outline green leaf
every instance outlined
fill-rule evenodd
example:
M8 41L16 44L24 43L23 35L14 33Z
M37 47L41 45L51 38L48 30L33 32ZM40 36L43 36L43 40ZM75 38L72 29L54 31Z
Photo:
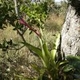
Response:
M53 61L55 61L56 55L56 50L54 49L52 50L51 51L51 57Z
M69 72L74 70L74 67L71 65L65 65L63 69L64 72Z
M49 57L50 55L50 53L48 49L48 48L46 41L43 45L43 47L46 57Z
M79 69L80 71L80 56L68 56L67 59L70 65L74 66L75 69Z
M38 48L26 42L20 42L29 48L29 50L30 50L36 54L37 56L38 54L38 57L42 58L42 53L41 49Z
M60 61L59 66L65 66L67 63L68 65L68 61L66 60L61 62Z

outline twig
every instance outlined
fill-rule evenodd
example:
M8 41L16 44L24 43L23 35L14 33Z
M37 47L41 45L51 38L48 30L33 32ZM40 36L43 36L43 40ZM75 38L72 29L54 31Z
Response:
M23 35L23 33L22 35L18 29L17 31L18 33L24 42L26 43L26 41Z

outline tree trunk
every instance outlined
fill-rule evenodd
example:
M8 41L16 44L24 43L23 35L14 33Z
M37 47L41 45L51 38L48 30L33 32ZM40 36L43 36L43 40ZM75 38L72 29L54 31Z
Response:
M64 22L61 34L61 53L64 54L65 54L65 56L72 55L76 56L74 55L80 55L80 18L79 14L80 10L79 11L80 7L80 4L77 5L77 3L75 3L75 1L79 1L77 0L73 0L74 2L74 4L72 2L72 5L69 5L66 17L65 22Z

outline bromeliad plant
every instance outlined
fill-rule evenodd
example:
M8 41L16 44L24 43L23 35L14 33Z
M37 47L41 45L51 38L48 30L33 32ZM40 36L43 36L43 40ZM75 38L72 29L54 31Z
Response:
M43 64L43 68L42 71L43 69L42 73L43 72L41 76L40 75L39 80L43 80L44 77L46 80L50 80L48 79L52 80L55 79L53 80L57 80L58 76L58 70L60 63L59 65L59 61L58 63L56 58L57 44L58 40L59 42L59 36L60 36L58 33L58 38L56 43L55 48L50 51L48 48L47 42L43 39L42 29L41 31L40 29L41 35L41 37L39 37L39 41L41 46L40 47L42 48L38 48L27 43L23 42L21 42L31 50L29 51L31 51L37 55L41 60ZM34 67L34 63L32 66ZM37 69L40 71L38 68Z

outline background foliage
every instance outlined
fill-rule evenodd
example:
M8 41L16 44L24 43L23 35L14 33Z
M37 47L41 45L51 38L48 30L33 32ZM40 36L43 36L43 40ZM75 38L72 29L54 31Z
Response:
M80 78L79 74L80 74L79 70L80 58L78 57L71 57L69 56L66 60L60 61L58 61L56 53L57 46L56 39L61 29L65 16L65 12L67 8L67 4L66 2L62 2L59 4L58 4L51 0L45 0L47 1L42 0L41 2L39 1L32 2L31 0L19 0L18 3L18 8L19 16L16 16L14 4L14 2L10 0L0 0L0 32L1 30L0 37L0 79L3 80L14 80L12 79L19 80L59 80L69 80L67 79L73 80L78 78L78 79ZM38 32L40 36L38 36L34 33ZM25 27L25 25L29 26L30 27ZM23 19L24 21L21 20Z

